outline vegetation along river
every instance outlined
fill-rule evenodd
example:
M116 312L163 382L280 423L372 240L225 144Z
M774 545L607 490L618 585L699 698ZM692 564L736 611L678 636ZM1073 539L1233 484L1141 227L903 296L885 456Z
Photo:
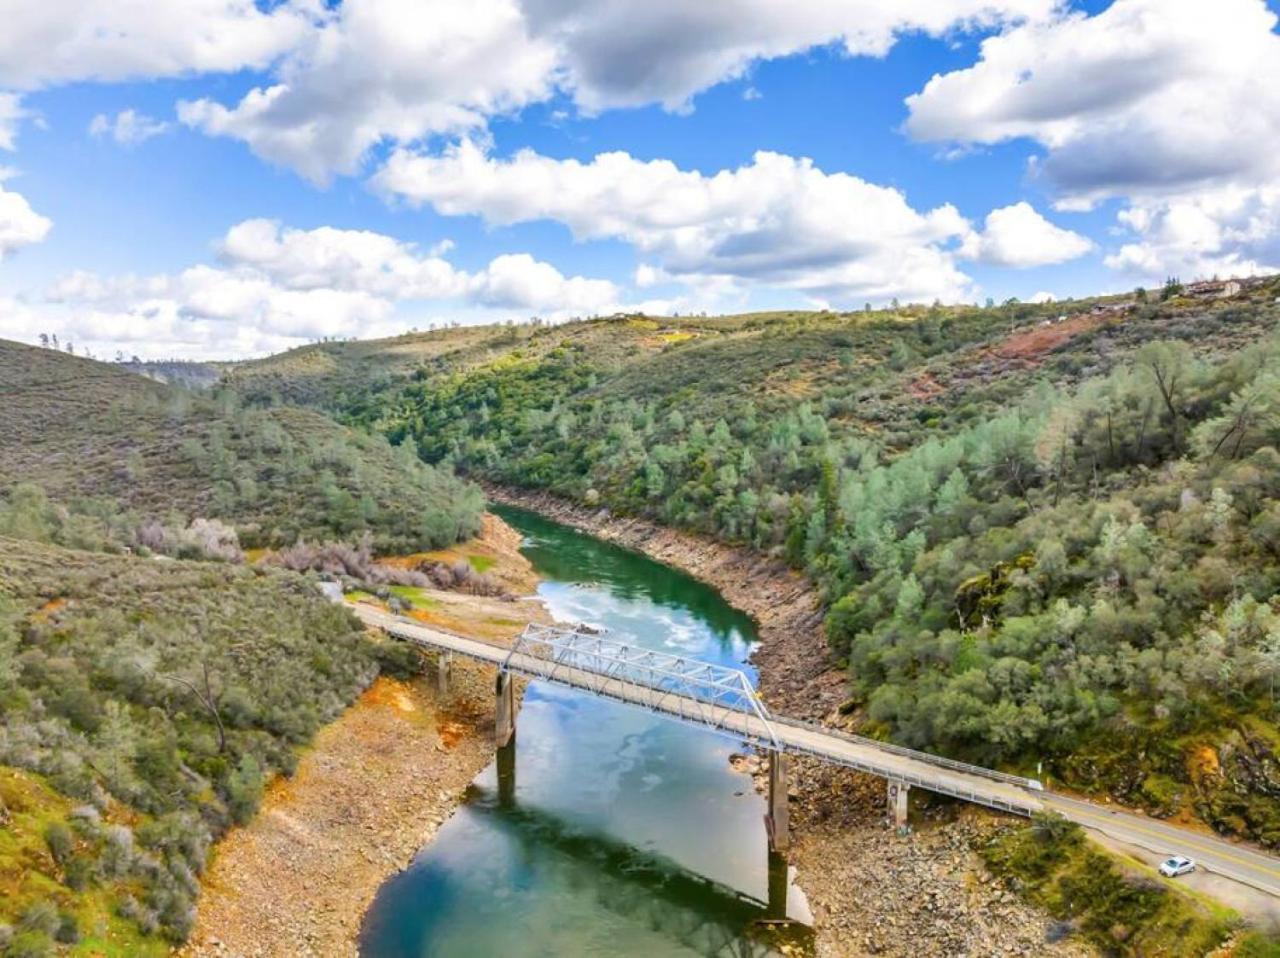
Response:
M527 689L519 715L516 740L474 781L467 801L408 868L383 886L365 917L359 947L366 958L418 958L422 956L757 955L808 951L808 910L801 893L790 883L785 863L768 852L763 822L765 806L748 777L730 768L729 757L744 747L727 739L579 692L536 683ZM530 513L502 508L502 516L526 537L525 552L542 578L539 594L558 620L602 627L621 641L744 669L754 633L752 620L728 606L716 591L677 571Z

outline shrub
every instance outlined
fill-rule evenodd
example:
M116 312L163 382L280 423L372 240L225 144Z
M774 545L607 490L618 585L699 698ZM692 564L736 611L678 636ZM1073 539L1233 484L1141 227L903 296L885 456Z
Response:
M66 867L74 850L74 837L70 829L63 823L59 821L48 823L44 830L44 838L52 856L59 866Z

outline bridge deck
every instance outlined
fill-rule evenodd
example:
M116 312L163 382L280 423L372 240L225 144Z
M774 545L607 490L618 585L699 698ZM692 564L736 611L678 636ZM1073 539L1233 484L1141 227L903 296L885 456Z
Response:
M811 755L821 759L1005 811L1028 815L1044 807L1039 797L1010 777L975 769L970 771L960 764L778 717L767 723L756 715L744 712L727 713L695 698L655 692L653 688L596 672L560 665L549 675L547 661L483 641L465 638L413 623L365 606L356 606L356 612L366 623L381 628L391 635L436 650L444 650L503 667L516 674L549 681L655 711L681 721L713 728L765 748Z

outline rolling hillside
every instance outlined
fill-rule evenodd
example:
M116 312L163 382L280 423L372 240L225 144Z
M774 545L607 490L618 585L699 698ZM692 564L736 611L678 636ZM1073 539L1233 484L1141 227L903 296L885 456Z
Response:
M1272 845L1280 843L1280 757L1276 691L1280 678L1280 341L1280 281L1254 281L1231 297L1186 295L1180 288L1066 303L975 308L914 307L880 313L783 313L707 319L619 318L558 326L446 331L375 343L320 345L234 368L228 380L252 397L283 396L314 402L472 476L538 489L766 550L805 570L825 591L832 659L849 674L848 718L862 729L916 746L1041 774L1084 791L1110 794L1163 815L1190 815Z
M300 539L354 539L367 532L382 551L408 551L450 544L478 531L482 500L477 488L456 480L449 470L427 467L411 454L397 454L381 439L337 425L321 413L297 408L269 410L244 408L232 394L197 395L106 364L0 340L0 499L23 484L39 487L50 500L79 517L71 524L55 515L29 517L26 527L61 527L66 544L95 547L108 540L130 544L146 523L164 525L171 539L197 518L218 520L234 527L244 548L284 545ZM167 533L152 531L151 541Z

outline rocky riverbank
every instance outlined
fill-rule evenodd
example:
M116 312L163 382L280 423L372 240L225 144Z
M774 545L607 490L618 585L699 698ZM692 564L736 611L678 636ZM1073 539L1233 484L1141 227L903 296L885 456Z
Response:
M1076 941L1058 939L1060 930L1051 920L993 881L972 849L1008 823L979 809L940 805L913 811L914 835L899 839L886 824L883 780L799 759L794 763L791 809L794 845L789 855L815 916L820 958L869 955L956 956L1026 955L1083 956L1093 952ZM489 486L486 490L493 501L527 508L608 541L632 548L716 587L730 603L755 618L761 641L751 659L760 671L760 688L771 708L799 717L838 722L845 680L828 656L816 590L805 578L769 557L638 519L583 507L550 495ZM759 760L750 756L739 765L759 778Z
M348 711L320 732L292 778L274 783L254 821L223 839L203 880L196 931L182 953L190 958L354 955L362 915L382 881L406 865L451 814L468 785L492 758L491 678L477 666L459 662L447 696L437 696L433 681L422 679L409 683L380 678Z

